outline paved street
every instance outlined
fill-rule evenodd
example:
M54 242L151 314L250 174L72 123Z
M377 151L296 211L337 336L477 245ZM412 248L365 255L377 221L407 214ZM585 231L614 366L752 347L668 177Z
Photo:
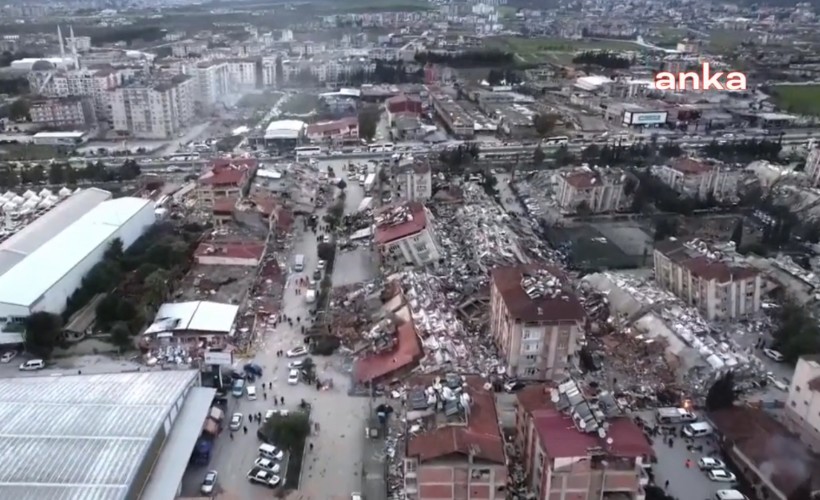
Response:
M295 284L300 277L312 275L318 261L316 251L317 243L315 234L302 231L302 220L297 218L291 255L305 254L305 270L301 273L290 273L282 306L282 313L291 318L301 318L301 322L292 328L286 323L256 333L264 339L264 344L253 360L264 368L263 383L272 382L274 387L266 401L261 390L257 401L231 399L229 413L238 411L244 414L262 412L274 407L270 400L273 395L285 398L286 407L296 407L302 398L313 405L312 420L320 424L320 431L309 438L315 449L307 452L299 492L290 497L311 500L349 499L350 492L362 490L363 434L369 406L367 398L347 396L350 386L350 375L338 367L342 366L341 357L314 357L317 367L317 375L322 379L333 378L333 390L319 392L314 387L301 384L293 386L287 384L288 358L277 358L275 354L277 350L287 350L304 343L299 327L309 318L303 292L298 294ZM210 467L219 471L221 490L241 498L270 497L270 492L263 487L251 484L245 476L257 454L256 423L249 425L249 434L235 433L233 442L225 432L219 437ZM194 493L207 467L188 473L184 493ZM240 366L249 360L238 360ZM348 198L355 197L350 192Z

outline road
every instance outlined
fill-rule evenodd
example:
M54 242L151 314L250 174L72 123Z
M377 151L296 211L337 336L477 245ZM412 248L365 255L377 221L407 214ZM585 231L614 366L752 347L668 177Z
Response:
M352 492L361 490L364 427L369 411L369 398L347 396L350 386L350 375L341 368L343 364L340 356L315 357L319 379L333 379L334 389L319 392L313 386L286 384L289 359L276 357L276 352L303 345L303 337L299 330L308 317L308 306L296 283L301 278L312 274L318 262L316 234L303 230L301 217L296 221L289 263L297 253L305 256L305 270L301 273L289 272L281 313L290 318L302 318L291 328L286 322L256 332L263 344L252 359L264 368L263 383L273 382L273 389L268 392L268 398L261 397L256 401L232 398L228 412L257 413L276 408L270 401L272 396L285 397L285 407L295 408L302 398L312 404L312 420L319 423L320 430L309 437L315 449L307 451L298 498L306 500L349 499ZM220 490L244 499L270 497L270 491L247 481L246 474L257 455L258 441L255 434L257 423L249 424L249 434L235 433L232 441L227 434L218 438L211 466L189 470L184 481L184 494L194 494L207 468L218 470L220 477ZM240 366L250 360L239 360L236 364Z

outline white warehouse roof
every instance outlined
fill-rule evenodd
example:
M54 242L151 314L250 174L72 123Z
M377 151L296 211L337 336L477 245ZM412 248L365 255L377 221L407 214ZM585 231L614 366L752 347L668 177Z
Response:
M175 331L196 331L220 333L230 333L239 310L238 306L230 304L205 301L191 301L178 303L167 303L162 305L157 312L154 323L148 327L144 333L148 335L155 334L169 334Z
M297 139L303 135L307 126L305 122L298 120L278 120L270 123L267 127L265 133L265 139Z
M128 197L106 201L99 204L44 245L37 249L0 277L0 303L30 307L45 293L92 252L115 234L115 232L145 207L153 202L145 199Z
M3 437L3 447L0 453L0 498L20 500L120 500L126 498L141 469L154 460L153 442L169 416L177 420L171 429L172 437L178 426L189 426L199 431L201 423L184 422L174 406L184 396L183 410L190 405L200 388L194 387L186 398L184 391L196 383L199 374L194 370L167 371L51 377L47 376L6 378L0 379L0 433ZM211 402L209 396L201 412L203 421Z
M96 188L92 188L84 190L69 197L54 208L33 221L0 244L0 276L13 267L27 256L51 240L60 232L101 203L111 198L112 193Z

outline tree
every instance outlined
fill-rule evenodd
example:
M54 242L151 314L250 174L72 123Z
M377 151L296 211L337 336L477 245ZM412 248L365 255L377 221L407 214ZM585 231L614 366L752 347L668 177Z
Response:
M122 352L127 350L131 347L133 347L133 342L130 330L127 323L120 321L118 321L111 327L110 336L111 343L118 347L119 351Z
M320 243L317 248L317 254L318 258L327 262L333 262L335 255L335 246L331 243Z
M305 379L308 383L314 383L316 380L316 367L311 357L304 358L304 360L300 369Z
M157 306L163 302L167 296L170 279L170 273L164 269L157 269L146 277L144 284L144 299L146 304L150 306Z
M27 100L22 98L17 98L11 105L9 109L9 117L13 120L18 121L25 120L29 119L29 104Z
M540 145L533 151L533 161L534 165L538 166L542 165L546 157L546 155Z
M365 105L360 110L358 114L358 122L359 136L363 138L367 141L371 141L376 134L379 120L379 108L373 105Z
M275 443L285 449L289 450L294 450L304 445L306 439L310 432L310 422L307 414L300 411L296 411L283 415L278 413L271 416L263 425L258 432L260 439L269 443Z
M665 218L660 218L655 223L654 241L661 241L677 235L678 231L678 225L676 220L672 220Z
M558 120L558 116L554 114L548 113L544 114L540 113L534 116L533 121L533 126L538 134L543 137L551 133L554 129Z
M336 185L338 189L342 190L343 192L346 188L347 186L347 184L344 179L340 179Z
M734 404L737 398L737 393L735 390L734 373L730 371L719 378L714 382L707 393L706 402L706 406L707 410L712 411L731 408Z
M28 352L34 355L45 359L49 358L55 347L59 345L62 328L62 320L60 316L44 311L42 312L35 312L26 319L25 347Z

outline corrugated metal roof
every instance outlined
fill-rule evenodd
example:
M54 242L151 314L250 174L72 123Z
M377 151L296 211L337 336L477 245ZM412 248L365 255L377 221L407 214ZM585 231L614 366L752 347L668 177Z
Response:
M28 307L32 304L95 249L109 239L121 226L152 201L139 198L131 198L125 197L104 202L98 205L49 241L47 245L41 246L0 277L0 303L15 304Z
M193 370L54 377L26 377L0 380L0 479L0 498L13 498L17 500L112 500L124 498L130 484L146 456L152 440L175 402L198 375Z
M0 274L7 272L27 256L45 244L70 225L98 205L112 197L112 193L96 188L88 188L72 195L4 241L0 245Z

